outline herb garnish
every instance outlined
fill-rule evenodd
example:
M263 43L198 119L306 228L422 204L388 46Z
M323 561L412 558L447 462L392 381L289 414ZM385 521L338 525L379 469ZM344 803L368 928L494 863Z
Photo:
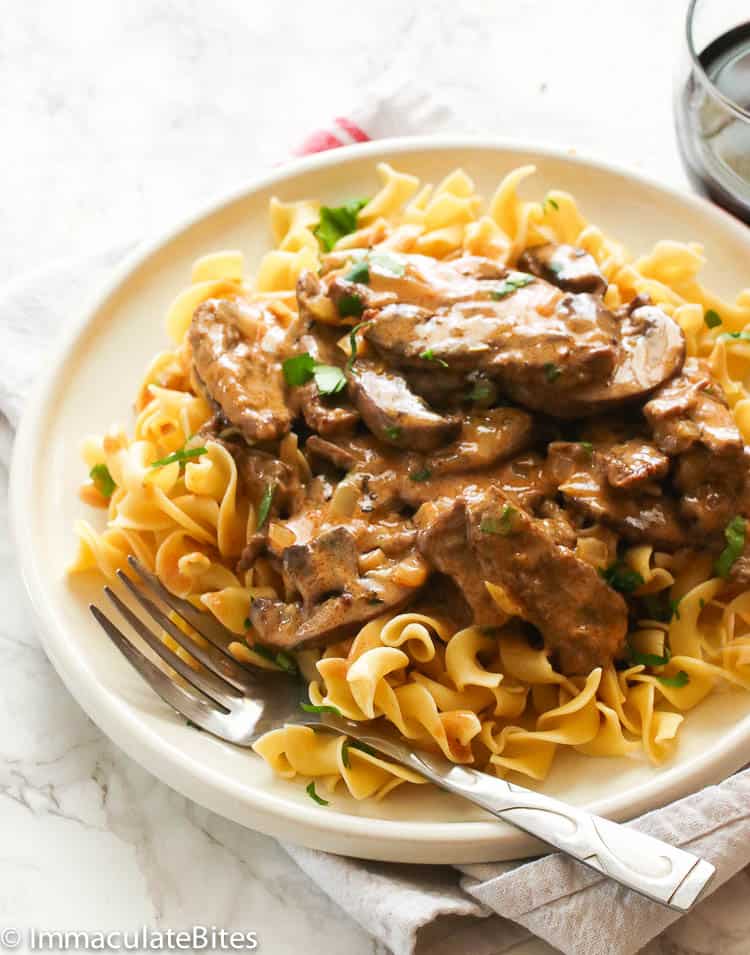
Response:
M549 362L544 364L544 371L547 381L551 383L557 380L561 374L561 370L556 364Z
M110 499L117 486L106 464L100 463L92 467L90 471L90 477L96 489L105 499Z
M300 703L300 708L304 711L310 713L322 714L325 713L332 713L333 715L341 717L341 712L337 707L330 705L316 705L308 703Z
M384 434L391 440L396 441L400 439L402 435L402 428L395 426L391 426L384 429Z
M543 204L543 209L548 205L555 209L557 211L559 211L559 205L556 200L550 197L545 197Z
M719 336L719 340L723 340L730 339L735 340L750 341L750 332L746 331L742 331L740 332L731 332L723 333Z
M299 386L304 384L309 381L313 374L315 366L315 359L308 353L305 353L286 359L283 363L282 367L285 379L288 385Z
M282 367L285 379L288 384L294 386L303 385L314 377L320 395L332 395L341 392L347 383L343 370L336 366L326 365L318 362L307 352L284 360Z
M677 688L681 688L685 686L689 683L689 676L687 672L682 669L672 676L657 676L656 678L664 685Z
M332 207L322 206L320 210L320 221L313 231L324 251L330 252L339 240L357 229L357 216L361 209L368 203L369 199L350 200L339 207Z
M655 654L645 653L640 653L630 648L630 659L633 664L651 667L663 666L668 663L671 658L671 651L665 646L663 656Z
M256 530L260 530L265 524L269 516L275 488L275 483L268 483L265 488L258 508L257 517L257 523Z
M322 806L326 806L329 805L329 801L325 800L316 793L315 782L311 781L306 788L307 794L317 803Z
M341 753L343 765L347 768L351 768L348 753L349 749L356 749L371 755L377 755L375 750L368 745L358 740L353 740L345 739L342 748Z
M405 264L395 257L385 252L381 253L370 253L368 257L370 264L396 277L400 277L404 275L405 271Z
M654 620L661 622L670 622L673 617L680 620L679 605L682 598L668 599L665 601L662 594L646 594L642 598L648 618Z
M506 504L503 509L499 518L496 518L491 516L483 518L480 524L480 530L484 533L493 534L503 536L510 536L513 532L513 521L517 511L510 504Z
M467 400L478 402L492 398L495 392L494 386L490 382L482 381L476 381L472 388L467 394Z
M516 272L512 274L502 282L499 288L490 291L490 297L494 300L501 300L521 288L522 288L535 281L534 276Z
M370 323L367 321L355 325L349 332L350 352L350 356L346 364L346 369L351 370L356 359L358 350L357 346L356 333L362 328Z
M713 309L709 309L705 311L704 317L704 321L707 327L711 329L722 325L722 320L718 312Z
M746 521L737 514L727 525L724 531L726 546L714 564L714 571L719 578L727 578L732 566L744 550L746 534Z
M588 441L580 441L579 444L587 453L590 458L594 457L593 456L593 444Z
M151 463L151 468L160 468L173 463L178 463L183 464L189 460L206 454L209 450L205 447L197 447L188 449L183 448L164 458L158 460Z
M369 264L366 258L363 258L354 264L348 273L346 274L345 279L353 283L369 284L370 279Z
M423 468L415 472L411 472L409 475L410 480L414 482L422 482L428 480L432 474L431 470L427 467L423 467Z
M251 650L291 675L298 675L299 671L295 659L289 654L284 651L275 651L267 646L260 644L255 644L250 647Z
M435 356L432 348L428 348L418 355L421 359L434 362L445 368L449 367L448 363L444 360L440 358Z
M364 303L362 299L359 295L353 293L343 295L338 299L337 304L338 312L341 317L360 317L364 311Z
M622 593L631 593L643 585L644 580L641 574L633 570L621 561L617 561L605 569L600 568L599 573L609 586Z
M318 390L321 395L333 395L338 393L343 390L346 385L346 378L342 369L337 366L326 365L322 364L316 364L313 374Z

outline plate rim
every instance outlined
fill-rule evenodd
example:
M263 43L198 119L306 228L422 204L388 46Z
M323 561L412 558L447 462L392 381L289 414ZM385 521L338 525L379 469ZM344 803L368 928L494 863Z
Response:
M511 841L504 825L494 821L441 822L380 819L285 802L259 788L247 788L241 779L221 775L177 748L131 704L94 678L81 655L69 651L63 624L56 619L54 603L45 596L41 561L23 527L34 503L27 469L34 467L32 453L47 418L46 412L70 357L100 311L143 263L196 224L255 192L318 169L339 164L354 156L361 160L374 155L386 161L406 152L468 150L529 154L529 162L551 159L606 172L655 190L716 220L750 250L750 233L741 222L703 198L668 185L656 178L599 156L563 147L501 137L436 135L380 139L291 160L259 174L203 203L127 253L103 284L85 299L58 339L47 368L30 393L15 436L9 478L10 525L17 562L31 604L43 648L67 688L92 721L128 755L162 781L189 798L247 826L247 813L232 813L230 800L260 814L258 830L288 838L291 830L302 844L313 844L304 836L307 831L327 834L342 844L351 837L369 848L358 857L402 861L384 846L409 843L409 861L415 861L415 845L424 862L488 860L487 848L501 841L517 844L516 857L527 854L532 843L524 836ZM627 820L690 793L706 784L705 762L697 757L684 765L671 767L627 791L627 805L616 793L585 803L586 808L611 819ZM741 721L711 747L711 777L716 781L741 766L740 750L748 745L750 728ZM427 848L439 841L438 856ZM347 852L345 847L327 851Z

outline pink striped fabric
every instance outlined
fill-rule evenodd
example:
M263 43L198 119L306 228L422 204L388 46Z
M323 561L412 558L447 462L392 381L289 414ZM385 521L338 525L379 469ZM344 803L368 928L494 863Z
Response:
M324 151L355 143L369 141L370 137L353 121L344 117L336 117L329 127L316 130L305 138L303 142L294 150L294 155L306 155Z

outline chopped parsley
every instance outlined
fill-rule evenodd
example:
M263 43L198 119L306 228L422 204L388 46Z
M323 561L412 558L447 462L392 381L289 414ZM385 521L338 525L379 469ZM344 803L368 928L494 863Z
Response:
M687 672L682 669L672 676L657 676L656 678L663 684L670 687L681 688L685 686L689 683L689 676Z
M422 482L428 480L431 476L432 472L428 467L424 467L417 471L409 473L410 480L414 482Z
M376 755L376 751L366 744L360 741L345 739L342 748L341 753L343 765L347 768L351 768L348 753L349 749L356 749L371 755Z
M682 598L669 599L665 593L660 594L648 594L641 597L648 619L662 622L670 622L673 618L680 619L679 604Z
M580 441L579 444L586 452L591 459L593 456L593 452L594 448L592 443L588 441Z
M369 264L366 258L363 258L355 263L345 277L346 280L354 283L369 284L370 280Z
M318 805L325 806L329 805L329 801L325 800L316 793L315 785L314 781L311 781L306 788L307 793Z
M671 658L671 653L669 649L665 647L665 651L663 656L655 654L635 652L631 647L630 656L630 660L632 664L653 667L662 666L668 663Z
M326 713L330 713L341 718L341 713L337 707L330 705L316 705L308 703L300 703L300 707L304 712L320 714Z
M264 526L268 519L275 489L275 483L268 483L265 488L258 508L257 517L257 523L256 530L260 530Z
M362 328L369 324L369 322L362 322L354 326L349 333L350 351L350 356L346 365L347 370L351 370L357 357L357 346L356 333Z
M548 205L557 211L559 211L559 205L556 200L550 197L546 197L543 202L543 207L545 210Z
M261 644L254 644L249 648L255 653L271 662L284 671L291 675L298 675L299 671L295 659L289 654L284 651L274 651L273 649Z
M345 294L338 299L337 306L340 317L359 317L363 314L364 308L364 304L362 298L356 294Z
M167 456L152 463L150 468L160 468L173 463L178 463L183 464L187 461L204 455L208 452L206 447L196 447L188 449L183 448Z
M92 467L90 471L90 477L96 489L102 497L108 500L112 495L117 486L106 464L101 463Z
M733 340L750 341L750 332L746 331L742 331L740 332L729 332L721 334L719 337L720 340L725 340L729 339Z
M421 359L434 362L439 365L443 367L447 368L449 367L448 363L444 360L440 358L435 356L433 349L429 348L418 355Z
M549 362L544 365L544 371L547 381L551 383L557 380L561 374L561 370L556 364Z
M477 402L482 402L494 398L496 391L494 387L490 382L484 381L476 381L472 388L467 394L467 400Z
M390 440L395 441L400 440L402 433L402 428L395 426L391 426L384 429L384 433Z
M320 221L313 231L324 251L329 252L333 249L338 241L346 235L356 231L357 227L357 217L362 208L368 203L369 199L350 200L339 207L332 207L322 206L320 210Z
M724 531L726 546L714 564L714 571L719 578L727 578L733 565L740 556L744 550L746 535L746 521L739 515L733 518L727 525Z
M314 377L320 395L332 395L341 392L347 383L343 370L336 366L326 365L318 362L307 352L285 360L282 366L285 379L288 384L294 386L303 385Z
M483 518L480 524L480 530L484 533L492 534L502 536L510 536L513 532L513 524L514 518L517 513L516 509L509 504L505 504L499 519L491 516Z
M523 274L525 273L513 273L501 283L499 287L490 291L490 297L494 300L501 300L519 289L524 287L535 281L534 276Z
M643 585L644 579L638 572L633 570L621 561L617 561L605 569L599 568L600 576L604 579L609 586L622 593L631 593Z
M284 360L282 367L286 383L292 386L299 386L304 384L311 379L315 368L315 359L308 353L304 353Z
M321 395L333 395L342 391L346 385L346 378L342 369L337 366L326 365L322 364L316 364L313 374L318 390Z
M405 264L400 260L394 256L384 252L382 253L369 253L369 263L373 266L396 277L400 277L404 275L405 271Z
M704 317L704 321L707 327L711 329L722 325L722 320L718 312L713 309L709 309L705 311Z

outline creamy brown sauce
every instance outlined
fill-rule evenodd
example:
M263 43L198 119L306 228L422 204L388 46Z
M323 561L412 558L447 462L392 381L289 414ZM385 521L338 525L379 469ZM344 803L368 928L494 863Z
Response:
M666 313L642 298L614 313L602 304L607 284L590 255L571 246L541 246L523 253L517 271L475 256L439 261L422 256L352 250L328 255L319 274L303 273L298 286L299 320L286 330L260 306L225 299L200 306L190 332L196 380L218 412L213 433L231 425L234 437L224 442L236 459L244 491L258 509L262 495L272 493L269 517L247 545L243 570L260 561L277 582L278 600L256 599L251 609L252 628L262 642L290 648L334 642L383 612L408 606L443 607L454 622L496 626L507 620L489 596L484 581L498 585L565 672L583 673L620 655L630 617L640 610L634 586L621 593L581 541L597 537L610 562L629 544L645 544L669 552L686 549L699 533L702 547L720 551L726 522L747 509L747 452L719 387L703 362L685 360L682 330ZM307 467L301 471L281 462L279 440L294 431ZM354 356L347 335L356 322ZM329 366L328 378L317 376L320 364Z

